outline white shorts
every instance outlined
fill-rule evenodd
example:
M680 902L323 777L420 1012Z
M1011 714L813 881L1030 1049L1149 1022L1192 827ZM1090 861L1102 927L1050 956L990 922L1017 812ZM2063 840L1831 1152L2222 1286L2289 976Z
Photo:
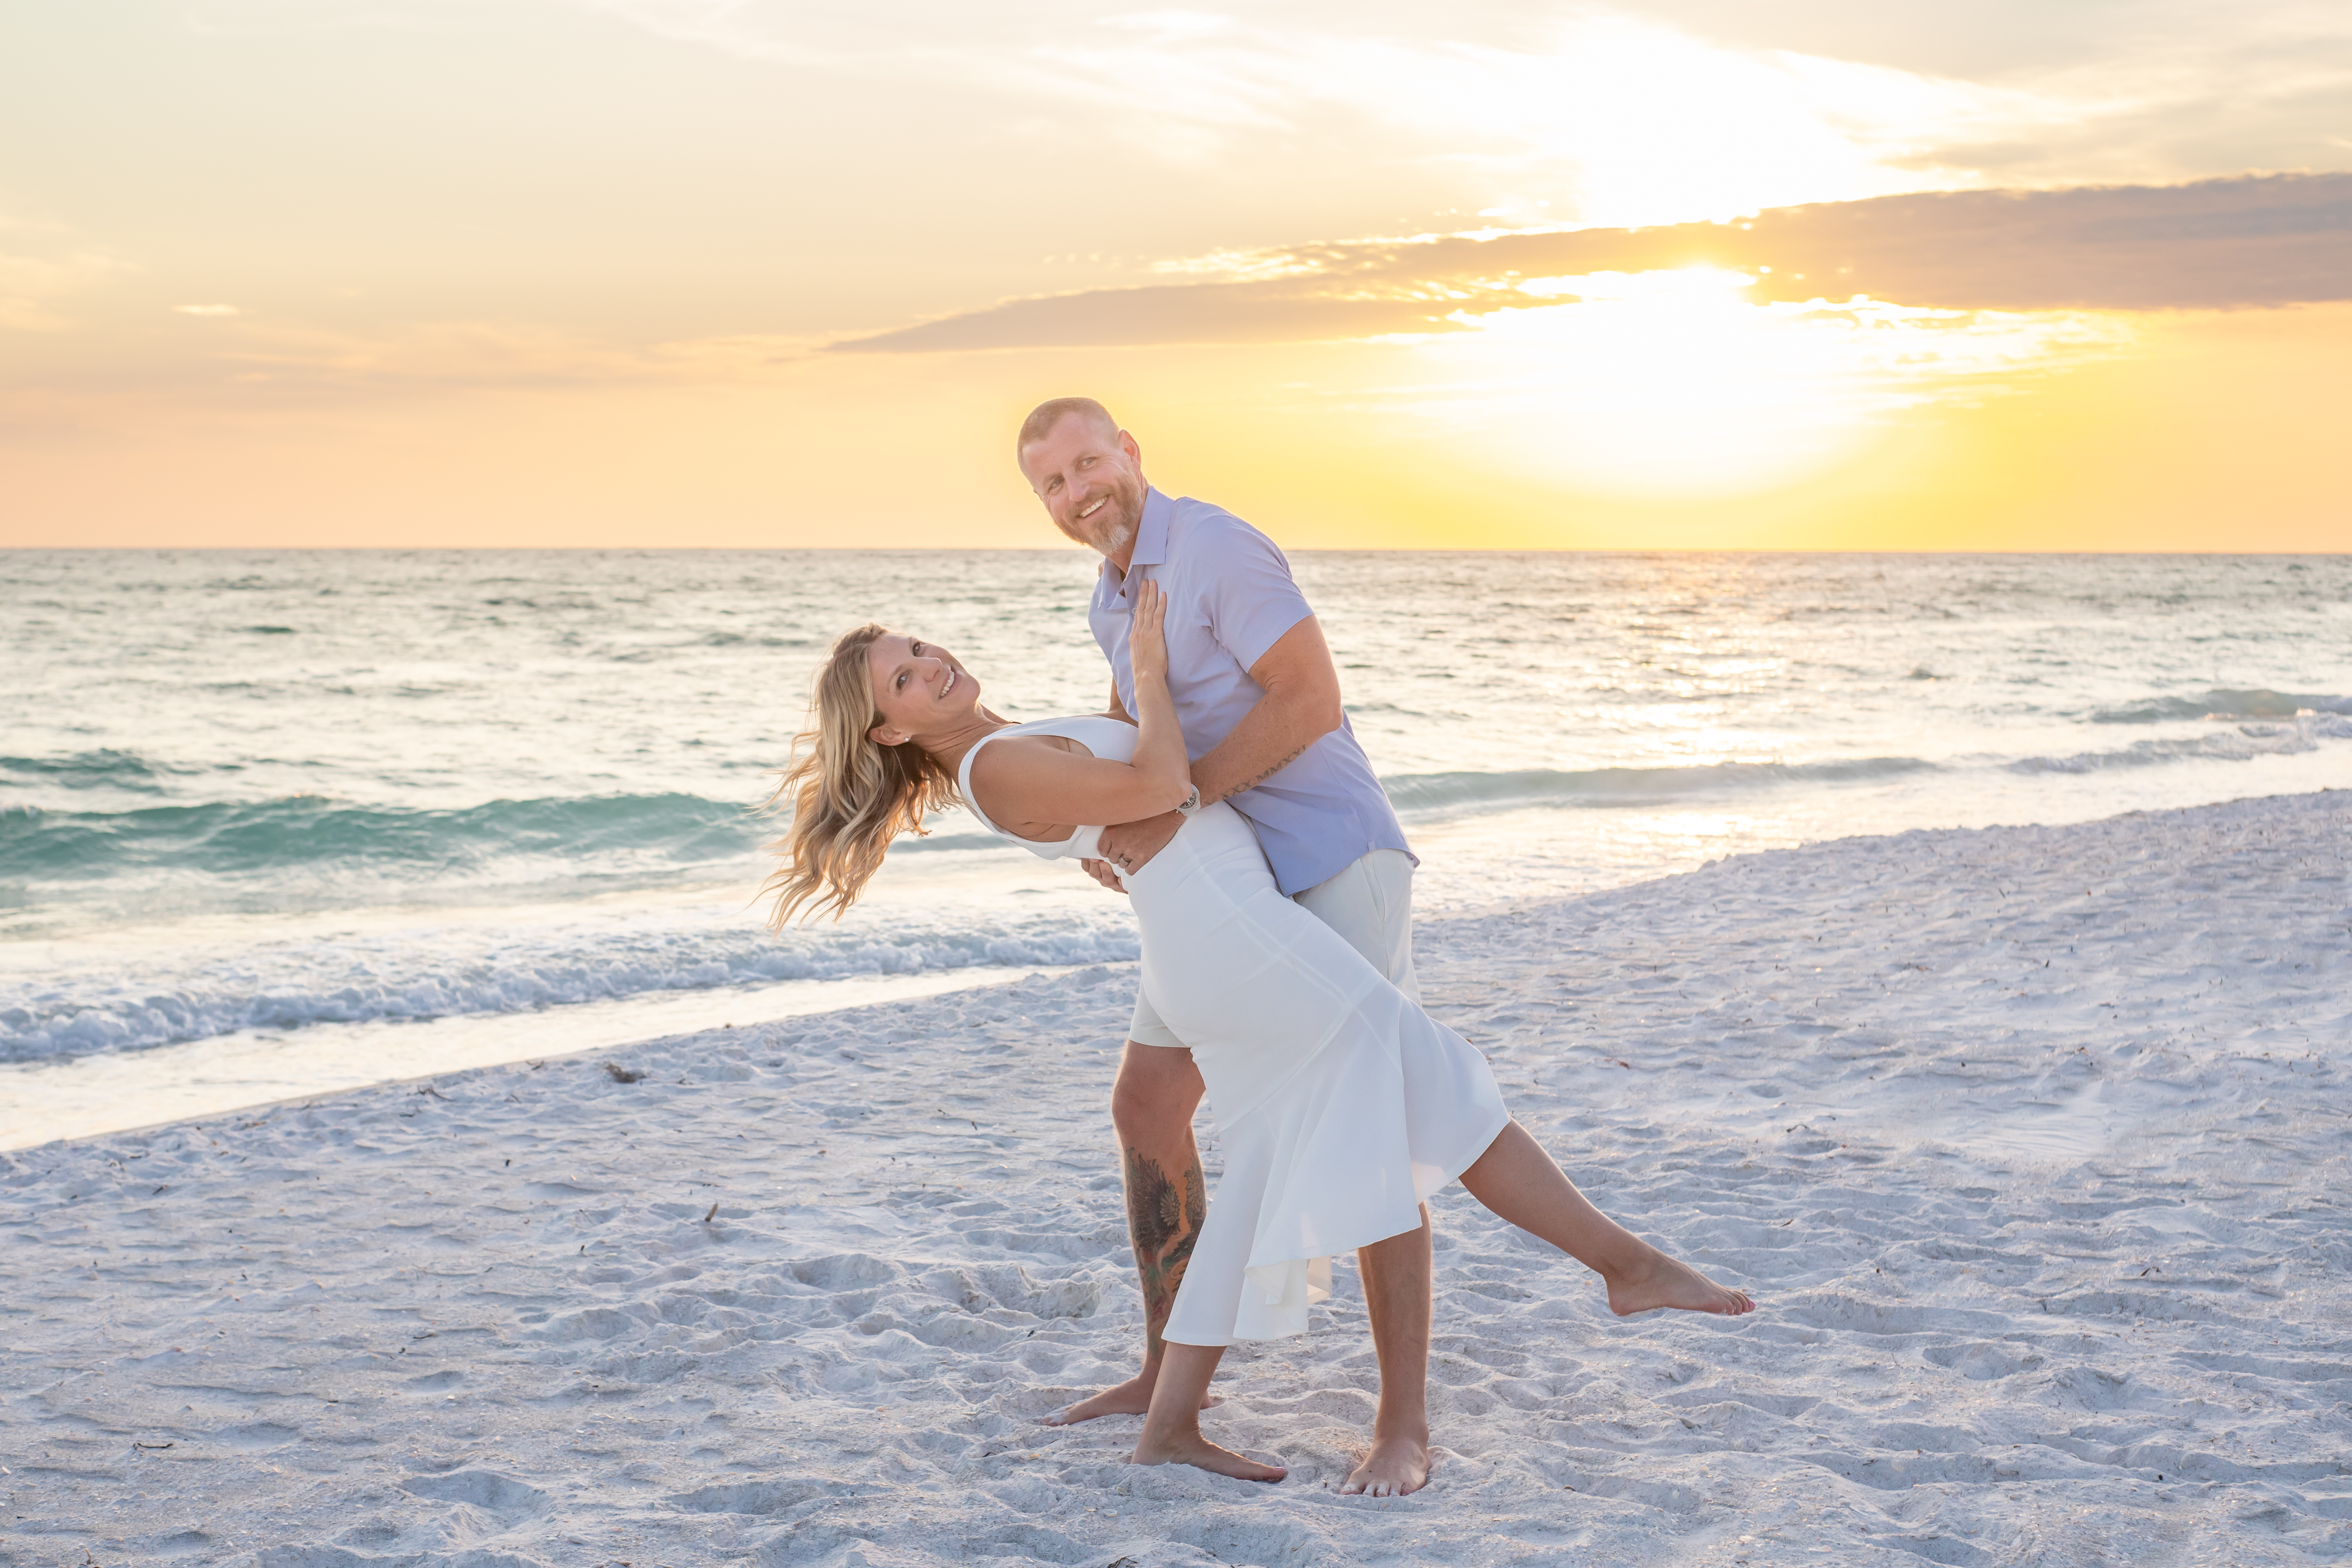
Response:
M1412 952L1411 899L1414 864L1411 857L1393 848L1371 851L1331 878L1292 897L1348 942L1410 1000L1420 1001ZM1139 1045L1183 1049L1183 1042L1164 1025L1139 986L1128 1039Z

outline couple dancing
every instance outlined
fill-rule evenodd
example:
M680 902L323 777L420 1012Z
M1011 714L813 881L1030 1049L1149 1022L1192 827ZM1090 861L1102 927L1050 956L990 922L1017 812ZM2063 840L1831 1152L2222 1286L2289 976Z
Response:
M1039 405L1020 428L1016 459L1060 531L1105 557L1088 619L1115 674L1109 712L1013 724L983 706L982 682L956 656L919 637L869 625L842 637L817 677L812 723L777 795L795 809L771 890L778 926L801 910L844 910L881 865L890 840L959 800L992 830L1048 858L1072 858L1132 899L1143 950L1139 994L1113 1096L1148 1340L1140 1375L1061 1412L1057 1424L1122 1413L1146 1415L1133 1458L1277 1482L1286 1471L1210 1443L1198 1420L1225 1345L1305 1332L1309 1305L1328 1294L1332 1256L1356 1251L1381 1378L1372 1447L1341 1489L1399 1496L1423 1486L1429 1470L1425 1391L1433 1267L1426 1196L1456 1178L1486 1207L1601 1273L1618 1314L1672 1308L1737 1315L1753 1304L1629 1233L1594 1207L1507 1110L1484 1057L1419 1007L1408 929L1412 860L1398 821L1343 716L1338 677L1316 620L1273 542L1223 510L1149 488L1135 441L1093 400L1064 397ZM1191 1128L1204 1090L1223 1142L1225 1169L1209 1202Z

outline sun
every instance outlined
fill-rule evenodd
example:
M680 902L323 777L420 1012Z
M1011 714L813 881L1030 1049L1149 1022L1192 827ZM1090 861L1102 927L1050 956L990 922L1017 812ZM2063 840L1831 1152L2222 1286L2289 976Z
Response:
M2077 314L1978 312L1915 309L1865 299L1792 304L1751 301L1754 275L1709 267L1524 279L1516 286L1528 304L1455 319L1456 331L1395 340L1405 374L1366 394L1411 436L1444 441L1487 467L1586 493L1651 498L1725 497L1790 486L1851 460L1907 410L1941 399L1997 397L2033 376L2115 350L2126 334L2116 321Z

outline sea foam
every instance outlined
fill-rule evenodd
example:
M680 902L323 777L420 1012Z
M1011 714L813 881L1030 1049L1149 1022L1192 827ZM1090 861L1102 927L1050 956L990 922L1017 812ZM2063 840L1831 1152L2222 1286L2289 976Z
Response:
M530 1011L561 1005L781 982L996 966L1055 966L1134 960L1139 949L1123 904L1105 897L1097 909L982 920L892 921L799 928L780 935L676 918L572 925L485 939L474 929L425 929L239 948L178 968L153 962L19 977L0 987L0 1060L19 1061L172 1044L250 1030L291 1031L310 1024L406 1020Z

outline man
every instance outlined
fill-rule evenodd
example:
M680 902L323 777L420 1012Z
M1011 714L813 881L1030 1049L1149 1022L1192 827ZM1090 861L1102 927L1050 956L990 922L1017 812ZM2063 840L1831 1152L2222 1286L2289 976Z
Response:
M1202 805L1223 798L1253 824L1279 888L1330 925L1403 992L1417 998L1409 938L1412 858L1396 817L1344 715L1339 679L1318 626L1278 548L1222 508L1190 499L1172 500L1146 483L1137 442L1093 399L1065 396L1039 405L1020 427L1016 460L1058 530L1105 558L1088 620L1114 671L1110 712L1127 720L1133 705L1126 643L1131 583L1155 579L1168 595L1169 679ZM1140 1374L1048 1418L1056 1425L1147 1410L1162 1356L1161 1332L1207 1208L1192 1122L1204 1087L1189 1053L1139 994L1113 1095L1113 1119L1123 1157L1131 1233L1146 1309L1146 1352ZM1426 1368L1431 1302L1431 1232L1425 1205L1419 1229L1360 1249L1358 1257L1382 1383L1372 1448L1342 1489L1397 1496L1417 1489L1427 1479ZM1131 872L1167 846L1185 819L1176 812L1105 829L1104 858ZM1100 860L1087 868L1116 891L1117 876Z

